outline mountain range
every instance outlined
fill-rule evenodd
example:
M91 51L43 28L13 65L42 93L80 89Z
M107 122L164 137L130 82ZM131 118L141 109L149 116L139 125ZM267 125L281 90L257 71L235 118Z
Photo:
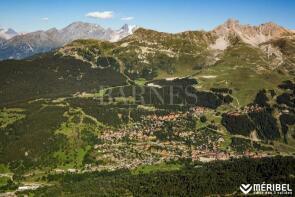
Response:
M109 28L106 29L100 26L99 25L81 22L75 22L60 30L53 28L46 31L39 31L28 33L23 34L15 32L13 29L4 30L6 29L0 29L0 59L20 59L28 57L35 54L40 53L46 52L56 48L61 47L65 44L77 39L96 39L110 41L114 42L122 38L131 34L138 27L126 24L118 30L113 30Z
M173 34L125 25L119 30L104 29L97 25L78 22L72 24L61 30L53 29L15 36L4 42L1 47L0 54L8 58L14 57L19 58L28 56L38 52L45 52L56 49L44 56L42 54L32 57L33 62L41 62L60 61L68 58L88 64L93 70L104 70L111 67L130 80L141 78L148 80L156 78L188 76L200 71L210 77L219 76L218 69L222 70L223 79L237 89L244 88L244 91L236 91L244 94L240 102L245 104L250 101L257 92L262 84L258 84L251 93L246 94L247 84L238 84L234 76L241 76L243 70L253 77L265 74L278 78L277 73L284 74L284 78L295 73L294 31L282 27L273 23L266 23L258 26L242 25L238 21L231 19L209 32L201 31L190 31ZM9 98L9 93L5 93L5 88L11 89L16 83L7 86L2 82L2 99ZM16 75L9 78L7 74L2 79L19 81ZM263 84L271 87L274 81L264 80ZM200 88L210 88L213 84L204 83ZM211 81L217 83L216 79L212 77ZM15 96L22 91L14 91ZM52 79L54 81L61 82L63 80ZM207 78L201 77L200 81ZM93 39L98 37L102 40ZM27 64L32 62L23 61ZM118 42L108 42L111 40ZM83 76L83 72L78 72Z
M63 46L68 43L77 39L96 39L115 42L133 33L139 27L125 24L118 30L106 29L98 25L94 24L79 22L75 22L60 30L53 28L46 31L40 31L24 34L18 33L12 29L6 29L0 28L0 59L20 59L28 57L34 54L46 52ZM262 50L270 54L275 54L277 62L281 62L282 54L274 47L264 44L268 41L280 38L294 37L294 30L289 30L271 22L259 25L260 26L242 25L238 20L230 19L223 24L208 32L199 31L194 31L206 38L208 40L199 40L200 44L195 42L196 46L202 44L206 45L208 49L215 50L215 55L229 46L237 39L254 47L258 47ZM186 36L191 31L175 34L176 37L180 35ZM210 61L211 56L206 59ZM162 35L170 35L164 33Z

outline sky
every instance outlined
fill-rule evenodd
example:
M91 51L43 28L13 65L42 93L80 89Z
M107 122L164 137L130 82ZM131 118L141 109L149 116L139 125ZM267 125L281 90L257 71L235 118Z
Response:
M95 23L105 27L116 29L120 28L124 24L134 24L142 27L164 32L178 32L190 30L210 30L219 25L230 18L237 19L243 24L259 25L259 24L272 21L282 26L295 30L295 0L145 0L147 1L139 0L2 0L0 3L0 27L12 28L19 32L30 32L38 30L45 30L54 27L60 29L76 21Z

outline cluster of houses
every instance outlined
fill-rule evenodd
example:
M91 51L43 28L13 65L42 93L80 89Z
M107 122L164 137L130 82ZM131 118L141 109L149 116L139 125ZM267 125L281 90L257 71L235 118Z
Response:
M86 168L89 170L113 170L121 168L134 168L139 165L152 164L167 161L182 159L190 159L194 161L200 161L225 160L234 157L239 157L242 155L237 153L223 150L219 148L225 141L221 134L210 132L205 130L201 131L188 127L190 119L188 117L192 115L195 116L199 116L203 114L206 109L198 107L193 109L188 112L174 112L164 115L150 115L143 117L142 121L130 123L127 125L116 128L109 128L103 131L100 136L100 143L94 146L95 158L98 161L102 161L98 165L92 164ZM156 133L167 134L169 129L173 136L170 138L159 138ZM243 156L256 157L260 156L248 150Z
M256 104L250 104L252 105L248 105L236 111L229 112L226 114L234 116L240 116L241 114L245 114L255 112L261 112L265 109L264 108Z
M143 118L142 122L135 122L119 128L114 128L103 131L100 137L102 143L95 145L94 149L97 153L96 160L101 160L105 162L96 167L100 169L110 168L115 169L122 167L127 168L132 168L138 165L156 163L166 161L177 160L183 158L187 159L204 161L206 157L208 160L217 159L227 159L232 155L229 155L225 152L218 151L218 146L225 141L218 133L214 136L210 135L204 131L197 131L187 126L189 120L188 116L195 113L198 115L205 113L203 108L197 108L188 112L174 112L164 115L149 115ZM172 135L172 139L159 139L156 133L164 133L171 129Z

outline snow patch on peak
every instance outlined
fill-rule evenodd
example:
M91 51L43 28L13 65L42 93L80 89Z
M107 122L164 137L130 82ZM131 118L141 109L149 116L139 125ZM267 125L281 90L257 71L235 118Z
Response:
M139 28L137 25L129 25L128 28L129 26L128 31L130 34L133 34L134 31Z
M132 34L133 34L133 33L138 27L139 26L133 25L124 24L121 28L113 32L112 36L111 34L111 38L110 40L111 42L115 42L123 38Z
M125 24L117 31L120 32L125 32L130 34L134 34L132 33L139 27L135 25L131 25Z

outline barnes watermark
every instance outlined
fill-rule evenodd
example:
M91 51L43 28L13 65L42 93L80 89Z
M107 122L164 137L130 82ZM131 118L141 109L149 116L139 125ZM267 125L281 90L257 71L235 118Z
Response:
M97 100L99 104L116 104L134 105L132 104L139 105L137 104L144 105L196 105L198 102L198 92L191 86L174 85L172 86L159 87L149 86L126 86L110 88L101 86L99 91L91 96L91 93L79 93L74 96L81 97L89 97L93 96Z

